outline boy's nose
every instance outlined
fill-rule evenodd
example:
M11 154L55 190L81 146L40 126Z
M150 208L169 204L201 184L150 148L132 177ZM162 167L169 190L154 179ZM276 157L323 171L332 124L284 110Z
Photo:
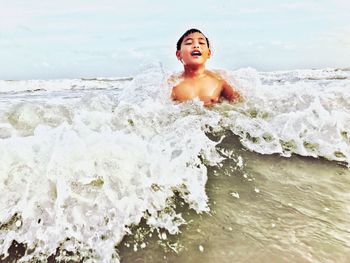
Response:
M194 48L198 48L199 47L199 43L194 42L194 46L193 44Z

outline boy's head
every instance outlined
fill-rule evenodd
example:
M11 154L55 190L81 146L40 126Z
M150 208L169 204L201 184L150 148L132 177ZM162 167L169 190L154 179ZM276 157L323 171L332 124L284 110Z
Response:
M200 30L196 29L189 29L181 36L177 43L176 57L181 61L183 65L191 66L204 66L207 60L211 55L211 51L209 45L209 40Z
M177 42L176 46L177 50L180 50L181 49L181 45L184 39L184 38L193 33L198 33L202 34L205 38L208 48L210 48L209 40L208 39L200 30L193 28L188 30L180 37L180 38Z

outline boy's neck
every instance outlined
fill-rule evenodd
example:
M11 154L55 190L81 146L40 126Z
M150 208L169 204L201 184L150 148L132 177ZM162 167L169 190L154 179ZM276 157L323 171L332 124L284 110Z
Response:
M198 66L193 66L185 65L184 67L184 71L183 76L186 78L199 78L204 76L206 71L205 67L204 65Z

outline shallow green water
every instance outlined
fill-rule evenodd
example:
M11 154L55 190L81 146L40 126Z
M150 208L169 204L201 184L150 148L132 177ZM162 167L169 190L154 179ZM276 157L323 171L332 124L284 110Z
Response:
M348 168L336 163L321 159L308 158L296 156L289 158L256 154L245 150L234 136L227 136L218 147L230 153L231 159L226 159L221 167L209 167L208 172L207 193L210 199L211 213L199 215L185 208L179 208L188 223L181 228L181 233L175 236L167 235L166 240L160 239L156 231L150 238L147 227L138 227L132 236L126 237L118 247L122 262L225 262L350 262L350 172ZM237 167L237 155L243 158L243 167ZM146 238L137 239L140 233L147 234Z

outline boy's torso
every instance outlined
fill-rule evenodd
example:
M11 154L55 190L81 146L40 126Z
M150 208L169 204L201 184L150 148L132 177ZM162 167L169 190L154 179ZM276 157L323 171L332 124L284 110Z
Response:
M215 74L211 72L207 72L205 75L199 78L181 78L180 83L173 88L173 98L179 101L184 101L193 99L197 97L202 101L203 101L205 105L210 105L214 103L218 102L222 91L222 80Z

